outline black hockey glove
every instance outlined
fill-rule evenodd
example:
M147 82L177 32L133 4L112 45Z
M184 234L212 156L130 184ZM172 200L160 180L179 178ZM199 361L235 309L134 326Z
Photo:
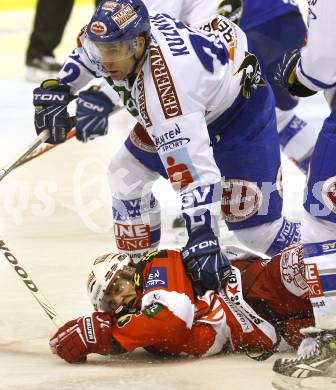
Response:
M220 2L218 6L218 13L229 19L233 22L239 25L242 16L243 10L243 0L225 0Z
M33 90L33 103L35 107L35 114L34 123L37 134L40 134L43 130L48 129L50 132L50 136L46 142L52 144L63 143L66 139L67 133L71 130L73 123L67 111L67 104L76 97L70 94L70 87L59 82L59 80L53 79L49 79L42 82L41 85Z
M212 290L217 291L222 288L223 283L231 273L231 266L229 261L226 256L222 253L217 238L209 225L204 225L197 229L190 234L188 242L182 251L182 257L188 274L191 277L194 289L197 295L202 295L207 290Z
M98 86L93 86L89 89L79 93L77 104L76 119L77 117L76 134L77 139L81 141L86 142L99 136L107 135L108 129L108 116L113 110L115 106L106 94L100 91Z
M298 81L296 77L296 71L295 73L296 66L301 57L301 53L300 49L296 49L291 52L285 54L282 59L279 63L276 70L274 77L275 83L282 86L287 89L290 94L296 96L301 97L305 97L313 95L318 92L309 89Z

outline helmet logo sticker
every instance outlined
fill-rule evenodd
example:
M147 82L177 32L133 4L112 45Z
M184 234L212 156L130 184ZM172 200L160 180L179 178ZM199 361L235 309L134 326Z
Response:
M101 22L97 21L93 23L92 22L91 28L91 32L96 35L103 35L107 32L107 28L105 24Z
M105 277L105 281L107 281L112 278L114 273L117 269L119 264L115 263L106 274Z
M134 11L133 7L129 4L128 3L125 7L112 16L112 18L116 24L117 24L120 29L124 27L130 23L137 17L137 13Z
M106 1L108 2L104 3L101 9L103 10L110 11L114 11L114 10L118 5L118 3L111 1Z

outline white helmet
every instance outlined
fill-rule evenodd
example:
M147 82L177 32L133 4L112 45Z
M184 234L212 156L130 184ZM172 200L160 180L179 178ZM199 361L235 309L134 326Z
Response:
M94 261L93 268L88 277L87 288L90 299L95 311L104 310L102 303L105 293L113 283L117 277L124 276L128 278L132 278L134 273L134 266L132 261L127 254L119 254L111 253L99 257Z

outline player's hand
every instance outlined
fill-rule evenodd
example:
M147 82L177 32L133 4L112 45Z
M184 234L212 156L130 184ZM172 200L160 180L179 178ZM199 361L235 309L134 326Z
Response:
M224 16L229 19L233 22L239 25L241 17L242 17L243 9L243 0L222 0L218 6L218 12L219 14Z
M111 352L113 339L111 327L112 323L111 315L107 313L94 312L91 316L79 317L78 319L69 321L58 330L51 338L49 343L52 353L57 355L69 363L84 362L88 353L97 353L105 356Z
M86 142L99 136L107 135L108 129L108 116L113 111L114 105L111 101L108 96L99 90L99 87L94 86L87 90L80 92L78 97L77 104L76 119L77 117L76 132L76 136L78 140Z
M276 71L274 75L274 80L276 84L280 85L288 90L291 95L302 97L311 96L317 92L309 89L299 82L296 76L296 67L298 63L301 58L301 53L300 49L296 49L291 52L285 54L282 59L278 65Z
M223 283L231 273L231 266L229 261L226 256L222 253L217 238L209 225L204 225L191 233L188 241L182 252L182 256L187 272L192 280L195 291L198 295L202 295L207 290L212 290L217 291L222 288Z
M35 114L34 123L37 134L40 134L43 130L48 129L50 132L50 136L46 142L52 144L56 144L64 142L66 139L67 133L72 129L72 122L67 111L67 106L69 102L75 98L75 97L70 94L70 87L59 82L59 80L53 79L49 79L42 82L41 85L33 90L33 103L35 107Z

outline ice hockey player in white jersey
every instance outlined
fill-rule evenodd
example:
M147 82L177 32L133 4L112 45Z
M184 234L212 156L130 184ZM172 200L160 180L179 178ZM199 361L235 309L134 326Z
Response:
M336 158L336 107L335 103L336 67L336 56L334 48L335 40L336 7L334 1L330 0L318 1L309 1L309 24L307 45L284 56L283 60L279 65L276 75L277 81L289 90L294 96L309 96L323 89L331 108L331 114L325 121L318 138L312 157L304 202L305 213L302 222L302 240L305 244L305 264L308 282L310 286L310 298L314 312L316 328L304 331L310 337L305 340L300 351L300 359L281 359L275 362L273 369L276 374L274 380L275 384L284 389L303 388L309 388L310 383L314 388L325 389L334 389L336 373Z
M223 15L239 25L246 35L249 41L253 45L253 49L265 71L268 81L271 86L275 97L276 107L277 126L279 134L279 142L283 153L299 167L302 172L306 174L308 166L317 138L317 129L313 127L305 117L300 117L296 111L299 99L293 96L285 89L274 82L274 74L278 63L284 54L296 48L303 46L306 36L307 29L299 8L294 0L244 0L219 0L212 2L213 12L209 10L210 14L215 13ZM174 220L173 227L183 227L183 217Z
M162 0L144 0L143 2L146 6L148 10L154 10L161 13L166 14L178 19L191 26L198 25L202 22L217 14L216 6L209 6L209 2L205 0L168 0L170 1Z
M66 107L76 91L94 77L104 77L119 94L128 110L139 120L124 145L113 158L110 167L112 173L111 182L114 189L113 209L116 239L119 250L138 260L144 253L157 248L160 237L160 207L152 192L152 185L159 175L169 178L173 187L182 196L182 210L189 236L184 252L184 262L194 282L201 290L205 288L217 289L230 272L230 266L220 251L218 243L218 220L223 212L229 228L247 245L272 255L299 239L299 226L282 218L281 165L273 95L263 76L256 56L250 52L245 35L241 29L224 17L215 17L200 30L193 29L166 14L150 13L140 0L102 1L91 20L78 39L78 47L68 58L58 80L47 81L34 91L35 123L37 133L46 127L51 131L50 143L63 142L69 129ZM83 142L107 133L108 116L115 107L105 94L93 87L80 93L77 102L77 138Z
M294 0L243 0L219 0L218 9L219 13L229 18L241 27L252 44L262 67L264 66L268 80L275 96L277 121L280 145L284 154L295 163L305 174L317 139L317 131L305 117L301 118L296 112L296 107L299 101L297 97L292 96L287 90L282 88L274 82L274 74L278 63L284 54L296 48L303 46L306 36L306 27L298 6Z

